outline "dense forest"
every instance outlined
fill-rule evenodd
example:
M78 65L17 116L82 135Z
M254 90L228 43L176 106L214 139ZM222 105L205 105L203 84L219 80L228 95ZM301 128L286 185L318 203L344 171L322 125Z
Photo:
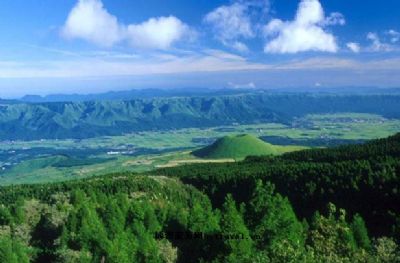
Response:
M0 262L230 262L394 262L400 262L400 133L390 138L372 141L362 145L343 146L329 149L316 149L290 153L277 157L249 157L243 162L220 164L201 164L162 169L148 174L115 174L88 179L52 184L0 187Z
M218 96L176 97L145 99L135 99L123 101L96 101L32 103L16 102L0 104L0 140L16 140L82 138L87 138L106 135L121 135L127 132L175 129L191 127L207 127L225 125L230 125L234 123L244 124L262 122L271 122L289 124L296 118L311 114L333 113L344 112L379 114L387 118L400 118L399 102L400 98L399 94L383 95L344 95L301 93L287 93L277 94L264 92ZM292 111L295 106L296 111Z
M288 197L296 212L300 218L311 218L316 210L323 211L328 203L331 202L348 211L348 215L361 214L366 221L370 232L376 236L393 234L400 239L400 134L384 139L376 140L360 145L351 145L325 149L315 149L288 153L278 157L249 157L243 162L208 165L195 165L157 170L160 175L177 177L185 183L193 185L208 195L215 206L219 207L227 193L232 193L238 202L249 203L256 180L273 183L279 193Z

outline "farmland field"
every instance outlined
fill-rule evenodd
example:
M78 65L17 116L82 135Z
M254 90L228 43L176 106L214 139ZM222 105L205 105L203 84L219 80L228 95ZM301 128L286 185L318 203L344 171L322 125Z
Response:
M351 143L360 143L366 140L385 137L400 131L400 120L394 119L388 119L378 115L353 113L310 115L294 120L291 124L261 123L246 125L235 125L206 128L190 128L173 130L140 132L128 134L121 136L109 136L78 140L73 139L57 140L15 141L3 141L0 145L0 184L4 185L18 183L32 183L67 180L81 178L113 172L126 171L142 172L152 170L161 167L175 165L190 162L196 158L189 153L194 149L210 144L218 138L228 135L237 134L251 134L261 138L272 144L290 146L290 150L304 149L306 147L321 147Z

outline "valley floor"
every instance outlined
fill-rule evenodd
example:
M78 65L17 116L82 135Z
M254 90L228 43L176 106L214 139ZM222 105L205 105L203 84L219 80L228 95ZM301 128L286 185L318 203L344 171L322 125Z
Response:
M8 141L0 143L0 185L51 182L82 178L114 172L130 171L139 172L190 163L200 163L205 161L194 157L190 154L191 150L208 145L220 137L233 134L251 134L263 139L271 144L285 146L283 152L300 150L309 147L322 147L341 144L358 143L367 140L385 137L400 131L400 120L394 119L387 119L378 115L351 113L311 115L296 120L290 124L262 123L247 125L240 125L234 124L230 126L214 127L205 129L193 128L165 131L155 131L127 134L123 136L101 137L82 140L50 140L28 141ZM228 162L233 160L207 160L206 162Z

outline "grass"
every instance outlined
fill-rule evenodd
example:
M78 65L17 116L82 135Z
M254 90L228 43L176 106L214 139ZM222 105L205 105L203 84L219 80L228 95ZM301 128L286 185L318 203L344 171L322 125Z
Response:
M188 152L171 152L173 153L139 156L135 157L121 156L105 162L88 165L83 165L71 167L58 167L57 163L65 160L58 157L44 157L32 159L21 163L0 175L0 185L21 184L56 182L74 179L83 178L110 173L120 172L124 171L141 172L150 171L175 160L190 159L191 157Z
M240 135L226 136L217 140L217 141L210 145L195 151L193 151L193 155L201 158L212 159L223 159L229 158L237 160L239 159L243 159L248 156L252 155L256 156L265 155L274 155L278 154L277 148L270 144L265 142L258 138L252 135L246 134Z
M123 136L103 137L81 140L52 140L30 141L17 141L0 144L0 150L6 151L20 149L39 148L37 147L56 149L61 151L71 149L109 149L124 150L137 147L164 149L206 145L209 143L194 143L192 139L211 138L219 138L227 135L244 133L254 135L258 137L263 136L278 136L309 139L324 136L329 136L333 138L348 139L371 139L385 137L400 131L400 120L392 120L386 119L378 115L366 114L345 113L341 114L311 115L294 122L295 126L271 123L264 123L248 125L227 126L203 129L191 128L168 131L156 131L127 134Z

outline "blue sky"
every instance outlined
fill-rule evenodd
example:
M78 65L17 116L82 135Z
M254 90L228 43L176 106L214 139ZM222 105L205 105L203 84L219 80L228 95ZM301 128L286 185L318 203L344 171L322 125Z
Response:
M346 87L359 86L400 87L400 1L350 0L343 1L321 0L235 0L230 1L182 0L11 0L0 1L0 97L14 97L27 94L72 93L87 93L136 88L212 87L251 88L308 87Z

